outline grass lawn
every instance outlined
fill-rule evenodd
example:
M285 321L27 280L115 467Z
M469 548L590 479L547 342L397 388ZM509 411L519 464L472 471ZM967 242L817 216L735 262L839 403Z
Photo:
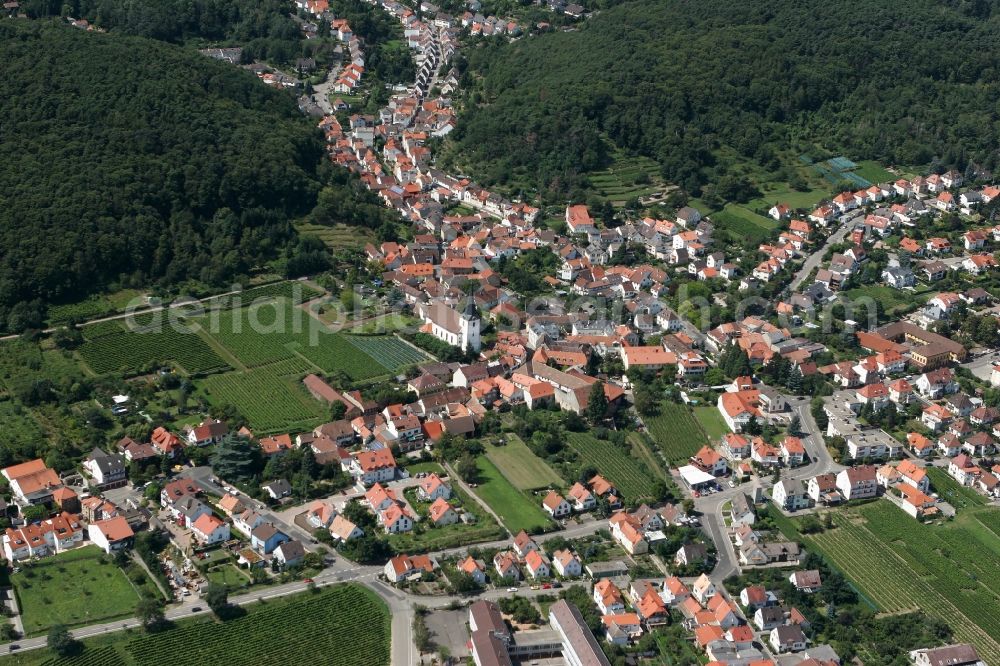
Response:
M480 456L477 460L481 478L476 491L477 495L491 507L501 519L508 530L514 534L523 529L528 532L538 532L553 527L553 522L541 508L540 499L537 501L521 492L507 480L496 466L485 456Z
M699 405L692 409L695 418L701 427L710 442L715 442L721 439L729 430L717 407L713 405Z
M486 443L486 452L489 459L515 487L521 490L526 490L563 485L563 481L549 466L546 462L534 454L518 436L512 433L505 434L506 444L501 446L490 443Z
M942 468L927 466L926 470L930 479L933 492L936 492L941 499L950 503L957 509L975 508L986 505L986 499L972 488L961 485L955 480Z
M777 203L785 203L793 209L812 209L821 200L830 194L828 187L812 187L805 191L794 190L786 183L765 183L761 197L750 201L745 204L746 208L752 210L760 208L769 208Z
M84 640L82 655L60 659L46 648L0 658L1 666L158 666L181 663L185 666L207 666L275 663L306 664L326 664L330 666L386 666L390 659L390 614L388 608L375 593L360 585L337 585L314 592L307 592L246 606L246 615L223 622L217 621L211 614L180 620L164 631L150 634L133 630L114 633Z
M975 644L986 663L1000 663L1000 579L995 575L1000 568L1000 536L978 519L979 514L990 515L997 510L987 507L969 508L952 521L927 524L918 523L888 501L881 500L861 506L847 507L834 512L836 528L812 535L800 535L806 546L819 553L851 579L863 595L885 612L898 612L918 609L949 624L954 632L954 641Z
M412 478L418 473L434 473L442 477L446 475L446 473L442 466L438 463L433 461L428 461L426 462L418 462L406 465L406 469Z
M644 498L653 499L653 486L656 479L655 470L652 474L647 464L632 456L627 450L608 441L599 440L588 432L578 433L568 433L568 442L570 447L578 453L580 463L593 466L619 489L629 502L638 501Z
M226 586L230 592L235 592L249 585L251 579L235 566L231 564L225 564L208 571L206 575L209 581Z
M727 204L722 211L712 214L711 218L719 226L735 235L746 238L748 242L756 244L767 240L775 229L779 226L778 222L770 218L762 216L743 206L736 204Z
M698 421L686 405L663 401L659 415L643 418L652 436L670 462L685 461L707 443L706 435Z
M452 506L459 506L476 516L476 522L472 524L457 523L453 525L434 527L427 521L425 510L429 507L429 503L419 504L423 518L415 531L408 533L389 535L389 542L396 551L411 554L447 549L467 544L503 539L507 533L482 507L455 485L452 485Z
M870 160L864 160L859 163L858 169L853 170L857 175L875 184L889 182L894 182L898 177L885 169L877 162Z
M11 576L11 582L17 592L26 634L32 636L44 633L49 627L60 623L70 627L91 624L132 615L140 596L123 571L109 561L102 561L104 553L96 547L87 546L42 559L35 563L22 563L20 572Z

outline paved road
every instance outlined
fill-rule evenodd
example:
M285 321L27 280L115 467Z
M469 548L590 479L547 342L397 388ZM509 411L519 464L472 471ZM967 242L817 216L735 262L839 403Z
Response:
M799 271L796 273L788 287L788 293L795 292L813 269L818 268L826 251L831 245L843 242L848 232L854 226L844 220L841 227L829 236L823 246L808 256Z
M714 541L719 559L710 577L718 584L730 576L739 572L738 558L724 522L722 506L738 494L747 491L745 484L734 488L725 488L719 492L695 499L695 505L701 516L703 531ZM786 471L784 475L788 478L805 483L807 479L820 474L837 472L845 468L833 460L823 441L822 434L810 411L810 399L785 395L794 414L799 417L802 433L801 438L809 459L808 464ZM771 485L770 477L759 477L756 483L766 491Z

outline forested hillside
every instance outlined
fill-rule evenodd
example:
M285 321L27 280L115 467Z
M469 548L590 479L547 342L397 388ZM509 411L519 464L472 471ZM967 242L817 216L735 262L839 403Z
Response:
M0 326L15 331L38 323L43 301L70 300L105 287L175 283L190 279L220 286L286 245L292 234L290 219L312 211L320 185L316 170L323 156L320 138L288 95L269 89L239 69L157 41L120 35L89 33L55 23L18 21L0 23L0 260Z
M784 149L824 148L891 164L921 165L934 162L964 170L973 161L995 169L998 159L1000 80L1000 4L994 0L776 0L745 2L726 0L640 0L602 11L572 32L559 32L505 44L481 44L467 51L466 80L472 86L450 155L454 166L468 169L486 182L538 188L554 197L581 183L581 173L604 166L607 159L600 137L660 162L664 177L696 193L744 158L769 166Z
M296 10L291 0L144 0L140 2L129 0L24 0L21 4L23 11L31 18L50 16L70 16L88 19L103 29L178 43L190 40L202 40L213 43L226 42L242 46L247 59L268 59L275 62L289 62L300 56L300 35L298 25L288 16Z

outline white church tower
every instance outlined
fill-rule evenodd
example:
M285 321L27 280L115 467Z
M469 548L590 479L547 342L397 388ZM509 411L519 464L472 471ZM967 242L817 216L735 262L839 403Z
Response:
M480 332L481 322L478 311L471 296L467 300L465 309L460 317L461 339L461 347L463 351L467 351L471 350L476 352L480 351L481 345Z

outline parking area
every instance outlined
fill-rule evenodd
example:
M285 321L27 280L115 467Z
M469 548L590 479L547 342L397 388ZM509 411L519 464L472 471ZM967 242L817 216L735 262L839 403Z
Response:
M446 648L451 657L463 660L470 655L466 645L468 638L468 630L467 626L468 612L465 608L456 610L436 610L428 614L425 618L425 623L428 629L433 643L438 646Z

